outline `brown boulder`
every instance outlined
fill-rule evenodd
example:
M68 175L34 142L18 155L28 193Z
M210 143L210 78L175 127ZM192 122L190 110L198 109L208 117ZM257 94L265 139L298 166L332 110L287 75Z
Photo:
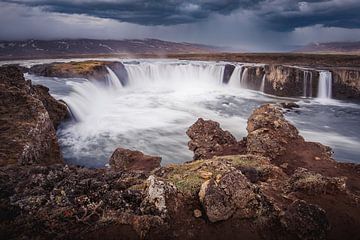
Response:
M186 132L191 139L188 144L190 150L194 151L194 160L204 159L208 159L214 156L218 156L238 154L243 151L243 147L241 142L238 143L235 138L231 133L220 128L220 124L216 122L210 120L206 120L199 118Z
M1 128L0 135L0 165L15 164L40 164L63 163L62 156L60 152L53 123L43 103L37 93L36 89L31 85L30 81L26 81L17 67L0 67L0 124Z
M117 148L113 153L109 161L111 168L117 171L131 171L135 170L140 171L147 171L149 172L158 167L160 167L161 157L146 155L139 151L135 151L127 149L121 148Z
M254 111L248 120L247 131L248 129L247 144L247 150L249 153L262 155L267 156L273 159L285 153L288 144L296 140L303 140L303 138L298 134L298 130L291 124L285 119L281 111L277 107L273 105L268 104L262 106Z
M233 216L242 219L259 217L269 211L272 211L272 206L261 193L255 185L251 184L247 178L240 171L236 170L225 174L219 179L212 179L204 182L201 187L199 193L199 198L202 205L208 218L211 222L216 222L229 219Z

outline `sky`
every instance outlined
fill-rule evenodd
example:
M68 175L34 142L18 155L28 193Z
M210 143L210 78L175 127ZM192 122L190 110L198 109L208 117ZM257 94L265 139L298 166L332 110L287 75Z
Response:
M260 51L285 51L294 49L300 46L315 42L360 41L360 0L311 0L305 1L283 0L192 0L188 1L180 0L0 0L0 40L50 39L87 38L102 39L131 39L156 38L170 41L199 43L224 47L235 50Z

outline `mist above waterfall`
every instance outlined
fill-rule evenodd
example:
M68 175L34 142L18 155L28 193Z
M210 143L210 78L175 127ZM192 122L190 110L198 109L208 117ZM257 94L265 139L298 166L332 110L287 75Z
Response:
M266 96L257 90L263 90L266 82L266 75L262 75L256 91L246 89L248 64L236 64L227 83L223 83L226 62L204 62L157 60L123 61L128 77L126 84L122 84L115 72L111 68L107 68L108 74L104 82L75 79L44 78L28 75L34 82L47 85L53 95L67 103L73 115L75 120L64 124L58 132L59 141L66 161L77 164L93 167L100 167L105 165L115 148L121 147L139 150L149 154L158 155L163 158L162 164L187 161L192 159L192 152L188 151L186 131L199 117L216 121L220 123L222 128L230 131L239 139L247 135L246 128L246 122L253 109L264 103L285 101L282 99ZM360 129L353 128L356 114L360 114L360 109L356 107L347 105L348 112L344 113L336 101L324 103L315 99L310 102L302 102L298 99L301 106L301 114L293 113L288 115L308 140L316 140L334 147L336 156L341 160L356 161L354 157L359 153L357 145L359 141ZM304 88L309 92L310 81L316 81L308 74L305 78ZM319 87L327 86L325 79L329 78L324 71L319 82ZM322 134L324 131L330 133L333 138ZM338 116L341 116L341 122L346 124L340 124ZM309 114L312 120L308 122Z

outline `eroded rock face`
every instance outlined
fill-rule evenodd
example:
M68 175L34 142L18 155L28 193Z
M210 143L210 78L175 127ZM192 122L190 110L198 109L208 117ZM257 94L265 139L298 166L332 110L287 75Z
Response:
M312 97L316 97L318 85L319 73L318 71L309 69L303 69L295 67L280 65L267 65L266 68L266 76L265 91L266 93L278 96L294 97L305 96ZM308 93L304 93L304 82L308 80L307 85Z
M123 64L119 62L95 61L85 61L83 62L55 63L36 65L30 68L30 73L42 76L49 77L72 78L85 78L91 80L96 80L102 82L106 82L108 74L107 66L117 75L123 86L127 84L128 80L128 75L125 68Z
M186 132L191 139L188 144L190 150L194 151L194 160L202 159L206 159L210 158L214 156L229 155L239 153L243 150L242 143L238 143L234 136L229 132L221 129L219 123L210 120L206 120L199 118Z
M160 167L161 157L152 156L146 155L139 151L135 151L127 149L121 148L117 148L112 155L109 161L111 168L117 171L148 171L148 172L158 167Z
M333 68L335 69L330 69L332 73L333 80L333 84L332 93L334 98L341 99L360 99L360 69L356 68Z
M20 71L15 67L0 67L0 90L1 94L0 103L0 120L1 124L0 143L0 165L15 164L20 164L24 165L33 164L45 164L60 163L63 161L57 141L53 122L48 113L44 105L46 104L50 109L52 107L57 108L61 105L53 100L49 100L51 96L45 96L43 91L39 87L35 87L31 85L30 81L25 81ZM53 114L55 126L58 123L56 119L57 114ZM59 111L63 115L66 111ZM56 106L51 104L56 102Z

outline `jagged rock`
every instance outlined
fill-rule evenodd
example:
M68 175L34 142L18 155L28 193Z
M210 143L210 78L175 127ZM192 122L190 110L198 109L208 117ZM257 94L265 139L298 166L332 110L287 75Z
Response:
M298 134L298 130L285 119L282 113L276 106L268 104L269 105L264 105L254 111L248 120L247 131L248 129L247 144L247 152L254 154L258 154L274 158L285 153L286 147L290 142L299 139L303 138Z
M152 175L147 179L146 184L145 196L141 204L141 211L144 213L150 213L162 216L162 217L166 217L168 212L168 207L167 202L170 198L174 196L177 190L175 186L170 183L168 183L156 178L156 177Z
M282 223L286 230L294 234L298 239L307 240L311 240L326 239L327 233L329 229L329 223L324 210L317 206L313 205L301 200L296 200L291 204L285 212L281 220Z
M230 155L239 153L243 151L242 143L238 143L233 135L229 132L221 129L219 123L210 120L206 120L199 118L186 132L191 139L188 144L190 150L194 151L194 160L207 159L215 156Z
M346 178L342 177L326 177L318 173L311 172L304 168L298 168L289 180L290 191L296 191L303 192L309 194L315 195L320 194L330 194L338 192L342 192L346 191Z
M43 164L62 163L62 156L57 141L54 125L42 101L44 96L39 97L39 89L32 86L30 81L25 81L21 72L15 67L0 67L0 91L1 95L0 102L0 124L1 128L0 135L0 165L15 164ZM50 100L51 96L46 96L46 103L49 108L58 106L51 106L56 100Z
M218 182L213 179L205 181L201 186L199 193L199 198L202 205L208 218L211 222L216 222L226 220L235 215L239 218L256 218L265 211L270 210L263 207L270 205L257 189L248 180L240 171L236 170L223 175Z
M135 151L127 149L121 148L117 148L113 153L109 161L111 168L117 171L131 171L135 170L142 171L151 171L156 168L160 167L161 157L152 156L146 155L139 151Z

